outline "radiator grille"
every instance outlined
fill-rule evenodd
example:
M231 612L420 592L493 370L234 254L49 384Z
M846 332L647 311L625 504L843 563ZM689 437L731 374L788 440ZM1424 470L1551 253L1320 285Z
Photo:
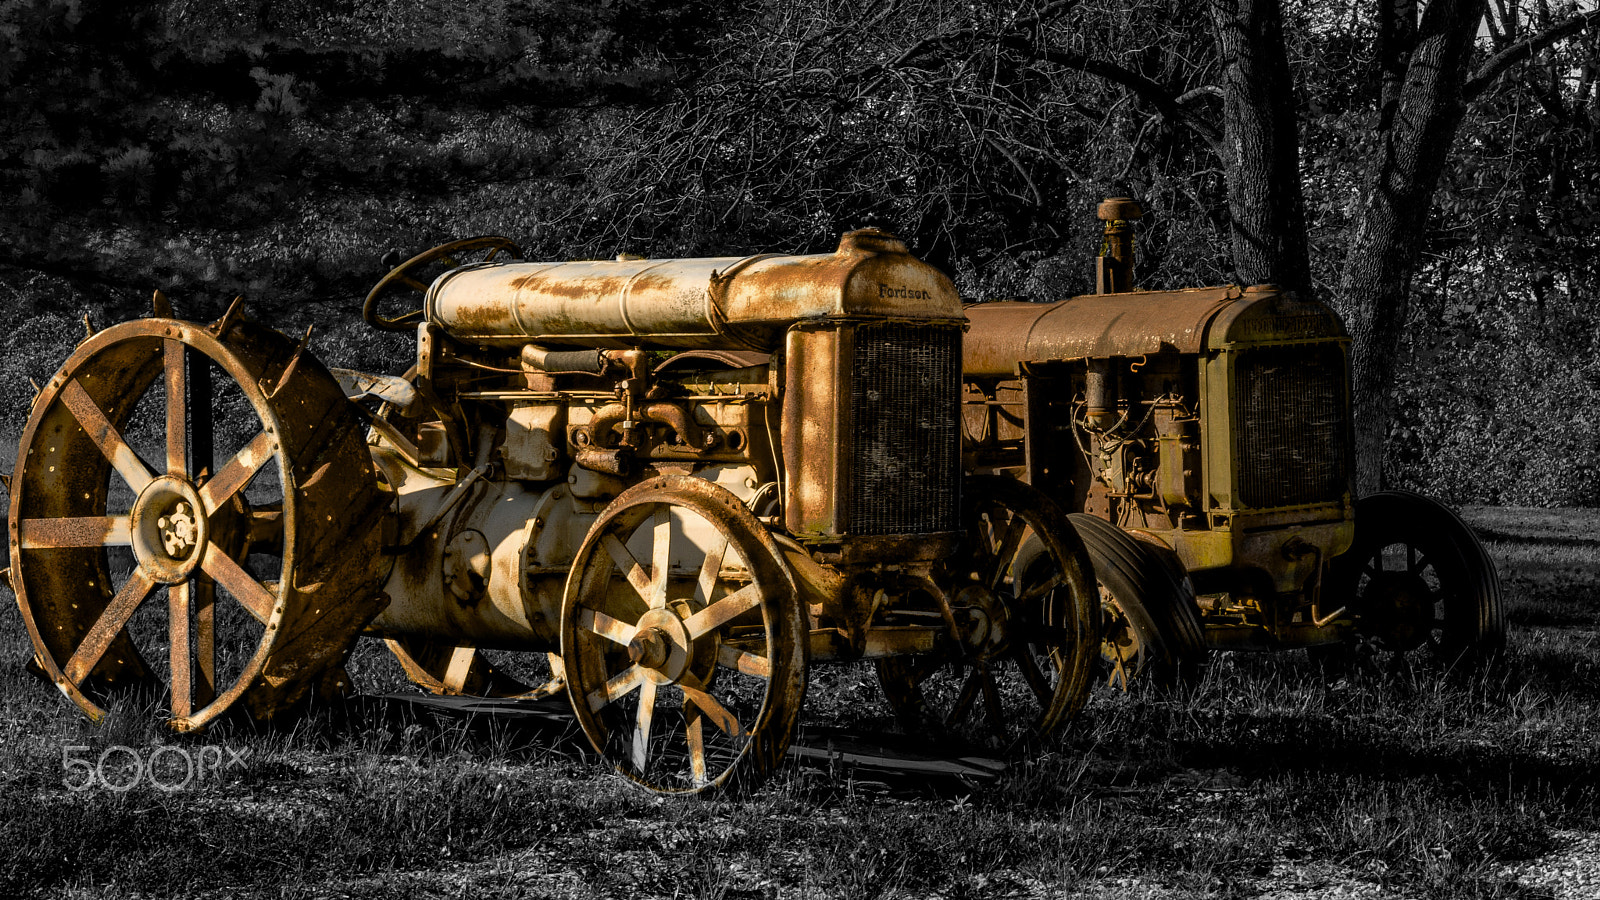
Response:
M849 477L848 532L860 535L921 534L956 530L959 511L959 462L960 332L955 328L886 323L860 326L856 331L850 406L852 448L848 452Z
M1338 345L1325 345L1258 349L1241 353L1236 369L1235 417L1239 438L1238 478L1240 502L1253 509L1337 501L1348 488L1348 459L1344 356Z

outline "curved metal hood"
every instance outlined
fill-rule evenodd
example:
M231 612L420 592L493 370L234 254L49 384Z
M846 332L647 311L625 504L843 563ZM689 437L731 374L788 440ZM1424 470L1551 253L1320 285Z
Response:
M507 262L467 266L444 274L430 288L426 302L427 318L461 341L495 345L545 344L596 347L728 348L777 349L784 331L799 320L861 317L960 320L963 312L953 284L940 271L911 257L902 241L874 228L846 233L835 253L797 256L768 255L695 259L586 261L559 263Z
M971 324L964 342L964 371L970 376L1008 376L1016 373L1018 362L1150 355L1165 352L1196 353L1239 345L1347 337L1341 322L1331 309L1315 301L1299 301L1269 285L1247 287L1229 286L1161 292L1149 291L1080 296L1052 303L1004 302L972 304L965 309Z

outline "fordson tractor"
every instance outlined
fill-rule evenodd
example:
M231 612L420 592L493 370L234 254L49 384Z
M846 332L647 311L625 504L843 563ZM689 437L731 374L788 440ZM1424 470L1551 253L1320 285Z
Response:
M1428 653L1448 663L1492 653L1503 643L1504 622L1495 568L1470 530L1446 507L1414 493L1388 491L1357 498L1353 489L1349 339L1336 312L1321 303L1264 284L1167 291L1134 290L1132 221L1141 215L1136 202L1116 197L1099 206L1105 236L1096 271L1097 293L1046 303L1011 302L970 304L964 354L964 464L970 472L1002 472L1027 482L1064 506L1088 547L1105 602L1102 654L1106 679L1124 687L1138 671L1163 679L1195 671L1208 650L1310 649L1324 659L1362 651L1391 659Z
M212 324L179 320L158 294L155 313L90 335L35 397L10 485L10 579L32 642L35 668L90 717L102 717L118 691L146 688L177 730L195 730L231 713L270 719L347 682L342 662L361 635L385 640L416 683L443 694L565 695L590 742L626 776L656 791L694 793L755 784L786 756L813 663L871 659L890 706L909 729L1013 749L1059 730L1084 702L1098 652L1099 600L1086 551L1058 504L1018 479L962 472L963 310L950 281L885 232L847 233L833 254L527 263L508 239L480 238L446 244L396 265L369 294L362 315L374 328L415 335L415 363L403 376L328 371L309 346L248 317L237 304Z

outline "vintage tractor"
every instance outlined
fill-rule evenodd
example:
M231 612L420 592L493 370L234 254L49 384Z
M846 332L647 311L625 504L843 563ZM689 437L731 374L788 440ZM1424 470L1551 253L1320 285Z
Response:
M1018 479L962 475L960 432L964 314L950 281L880 230L847 233L835 254L531 263L500 237L453 242L396 265L369 294L363 313L373 327L416 334L416 364L404 376L328 372L309 348L232 308L212 325L177 320L159 297L155 316L116 325L87 338L35 398L10 485L10 579L34 647L34 666L92 718L102 716L116 691L142 689L177 730L195 730L225 714L282 715L316 689L340 691L345 657L361 634L385 639L416 682L439 693L566 694L586 735L623 774L658 792L697 792L755 783L781 760L795 730L811 662L873 659L888 702L907 727L1012 748L1062 727L1084 702L1098 646L1098 599L1086 551L1057 504Z
M1100 205L1105 237L1097 265L1098 293L1050 303L1003 302L970 305L964 355L964 463L968 471L1008 473L1045 492L1067 509L1088 548L1106 601L1103 653L1109 680L1123 685L1138 670L1166 678L1194 668L1208 649L1249 650L1312 648L1329 657L1360 647L1392 658L1425 648L1446 661L1494 652L1503 642L1504 622L1495 568L1470 530L1447 508L1413 493L1389 491L1357 499L1353 494L1349 339L1334 310L1266 284L1158 292L1133 290L1133 221L1141 215L1136 202L1116 197Z

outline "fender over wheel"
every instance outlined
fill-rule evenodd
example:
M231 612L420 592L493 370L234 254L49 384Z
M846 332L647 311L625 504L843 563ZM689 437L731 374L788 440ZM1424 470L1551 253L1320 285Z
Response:
M329 373L294 341L250 321L232 321L233 312L210 328L163 317L116 324L84 341L36 398L23 438L10 509L12 582L40 669L96 722L105 714L109 695L126 688L166 692L172 728L193 731L238 705L262 720L295 704L325 673L336 672L362 627L385 603L365 566L350 564L376 555L383 507L359 420ZM250 554L279 557L273 564L248 560ZM216 435L213 421L226 422L225 433Z
M1070 721L1086 701L1097 652L1097 599L1089 556L1065 514L1046 496L1022 482L998 476L972 476L963 485L962 537L941 578L957 620L968 625L962 648L949 654L879 659L877 669L886 698L907 731L962 739L970 743L1007 750L1054 735ZM1023 556L1031 545L1039 549Z
M1117 526L1091 515L1079 513L1068 516L1088 550L1099 585L1102 626L1100 653L1103 680L1112 688L1126 691L1135 679L1169 686L1199 671L1207 653L1192 586L1176 577L1154 549Z
M562 606L561 645L573 709L591 744L626 777L660 793L701 793L754 787L784 759L804 697L809 632L793 578L771 536L749 510L729 491L700 478L668 473L625 489L599 516L575 555Z
M1364 497L1357 501L1355 541L1349 550L1332 561L1328 588L1333 603L1346 604L1355 621L1356 640L1371 642L1375 649L1394 655L1396 661L1417 650L1447 664L1491 657L1505 647L1505 625L1500 583L1495 567L1475 535L1452 510L1424 496L1404 491L1387 491Z

